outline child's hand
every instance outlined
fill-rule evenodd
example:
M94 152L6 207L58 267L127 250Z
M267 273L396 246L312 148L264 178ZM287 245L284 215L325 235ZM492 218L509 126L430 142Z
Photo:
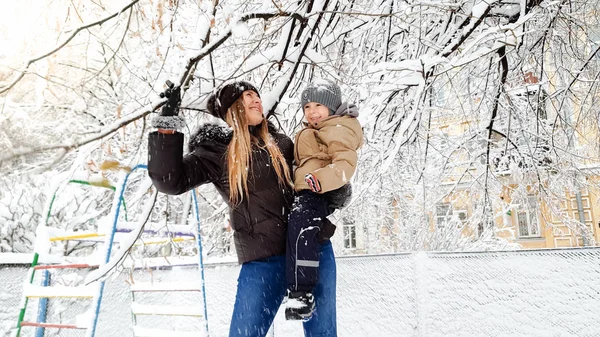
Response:
M317 193L321 191L321 186L317 178L310 173L309 173L305 175L305 180L313 192Z

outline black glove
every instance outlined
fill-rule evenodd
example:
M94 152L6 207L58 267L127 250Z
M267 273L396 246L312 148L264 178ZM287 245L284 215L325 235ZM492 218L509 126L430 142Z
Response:
M327 200L329 209L332 214L335 210L343 208L348 205L351 200L352 196L352 188L350 183L348 183L338 189L327 192L322 195Z
M159 115L162 116L177 116L179 112L179 106L181 102L180 90L180 86L175 87L174 83L168 80L166 81L167 89L163 92L159 94L161 98L167 97L168 99L165 105L163 105L161 111Z

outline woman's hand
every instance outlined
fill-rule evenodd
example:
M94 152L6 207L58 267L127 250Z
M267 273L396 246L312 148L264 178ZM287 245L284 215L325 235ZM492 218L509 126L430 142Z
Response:
M181 129L185 126L185 121L182 116L178 116L179 112L179 108L181 101L181 94L180 86L176 86L171 82L167 80L166 82L167 88L165 91L160 93L160 97L163 98L168 97L167 102L163 105L161 110L156 117L153 118L152 123L152 127L157 128L159 133L164 134L172 134L176 133L176 130Z
M181 102L180 91L180 86L175 87L174 83L173 83L168 80L166 81L167 89L163 92L159 94L161 98L167 97L168 101L163 106L159 115L164 116L177 116L179 112L179 106Z

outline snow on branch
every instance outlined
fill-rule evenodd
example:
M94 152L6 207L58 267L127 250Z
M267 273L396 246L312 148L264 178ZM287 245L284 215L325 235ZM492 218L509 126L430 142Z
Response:
M105 137L115 132L134 121L144 117L156 109L161 107L166 100L163 100L154 105L148 105L118 120L104 128L99 132L75 142L69 141L62 143L23 148L11 150L8 154L4 154L0 156L0 163L7 161L16 157L30 155L39 152L62 149L61 158L67 153L84 145ZM233 27L239 22L244 22L253 19L262 19L267 20L272 18L286 16L295 18L304 22L304 17L298 13L290 12L282 12L264 13L260 13L250 13L244 14L237 20L231 23L223 34L218 38L201 49L198 54L190 58L181 78L183 83L192 74L195 64L211 53L226 41L232 34ZM29 61L28 66L37 61L54 53L65 45L80 31L89 27L103 23L119 14L116 13L108 17L94 23L86 25L77 29L75 33L60 46L42 56ZM10 89L13 86L23 77L24 71L20 77L0 93ZM140 0L136 0L121 10L119 13L130 8Z
M305 21L306 19L298 13L294 12L287 12L279 11L270 13L262 12L242 14L240 18L231 22L228 26L224 33L223 33L214 41L205 46L194 56L189 59L182 76L180 78L180 83L187 83L189 77L193 76L193 70L196 64L205 57L209 55L226 41L232 34L234 27L240 22L246 22L252 19L260 19L267 20L278 17L292 17L301 21Z
M492 6L498 0L488 2L484 1L474 6L471 12L472 16L465 27L458 27L463 29L464 32L449 44L442 50L440 54L445 57L449 56L453 52L459 48L462 44L475 30L479 26L490 11Z
M109 16L102 19L89 24L84 25L78 28L62 43L56 47L52 50L42 55L32 59L27 62L23 70L21 70L19 75L15 79L14 81L5 87L0 89L0 94L2 94L13 88L24 76L27 72L27 70L32 64L49 56L55 53L64 47L76 36L82 31L98 25L101 25L106 22L116 17L125 11L132 8L140 0L134 0L125 7Z
M7 154L0 156L0 163L21 156L23 156L45 151L62 149L66 153L87 144L105 137L115 132L134 121L144 117L156 109L162 106L167 101L165 99L154 105L148 105L124 117L117 120L104 128L100 132L75 142L67 142L60 144L53 144L42 146L12 150Z
M504 46L515 46L519 38L521 38L527 34L518 30L520 26L522 26L534 16L531 12L530 14L523 16L515 23L492 28L485 31L470 43L466 45L460 53L462 55L450 62L450 67L443 71L447 71L452 68L460 67L477 60L492 53L495 53L500 48ZM477 49L476 47L489 41L494 41L492 47L485 47Z
M316 33L320 23L324 15L324 11L327 7L329 3L329 0L325 0L321 8L315 9L315 12L319 14L316 20L312 22L313 26L311 27L310 32L305 40L291 71L287 74L285 78L277 87L272 94L277 95L277 98L272 98L271 102L265 102L265 108L268 110L267 119L274 114L278 104L287 90L293 78L296 73L301 62L308 49L313 37Z

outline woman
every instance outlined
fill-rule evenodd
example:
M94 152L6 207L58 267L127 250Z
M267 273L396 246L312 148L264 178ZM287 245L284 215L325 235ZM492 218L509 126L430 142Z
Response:
M211 124L203 125L190 140L188 154L183 155L183 134L164 126L174 126L172 121L161 123L162 119L177 115L179 93L175 91L159 117L153 123L158 130L149 134L149 150L148 169L150 177L158 190L167 194L180 194L200 185L211 182L228 203L237 256L242 266L238 279L238 287L229 336L257 337L266 335L286 292L285 259L287 221L293 195L291 172L293 157L293 144L289 137L277 132L274 127L264 119L262 102L258 90L250 83L242 81L224 85L209 98L207 108L209 113L224 120L231 129ZM323 312L315 311L311 320L304 323L305 336L336 336L335 321L335 263L332 254L323 254L321 268L327 270L329 277L323 277L315 292L315 300L333 301L333 306L322 304ZM322 237L326 243L329 237Z

